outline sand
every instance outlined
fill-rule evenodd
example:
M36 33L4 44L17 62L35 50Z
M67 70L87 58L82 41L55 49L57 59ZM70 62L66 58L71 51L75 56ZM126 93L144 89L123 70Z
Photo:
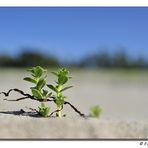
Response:
M37 109L39 103L34 101L28 100L16 102L11 102L3 101L4 96L0 95L0 138L20 139L25 138L30 139L35 139L37 138L42 139L46 138L51 139L66 138L80 139L78 138L101 139L105 138L114 139L148 138L148 120L147 118L148 110L147 106L148 102L148 80L146 74L140 73L128 74L116 74L108 72L88 71L72 71L73 79L70 84L74 85L74 88L64 93L67 96L69 96L68 100L80 110L84 113L88 115L90 106L98 104L102 107L103 111L101 117L98 119L92 118L84 119L79 117L70 107L66 106L63 111L67 116L60 119L56 118L40 118L27 116L17 115L10 114L8 111L18 111L21 109L27 110L29 107ZM15 70L2 70L0 74L0 79L1 85L0 87L1 91L6 91L12 88L18 88L30 93L29 84L22 80L26 73L22 70L17 71ZM13 93L9 99L15 99L21 97L17 93ZM52 75L48 80L49 82L54 81ZM53 110L55 105L47 103Z
M88 119L82 119L78 117L70 118L66 118L66 117L61 119L53 118L36 118L20 116L8 115L0 115L0 122L1 120L0 129L0 137L1 139L5 138L14 139L23 139L27 138L32 139L66 139L82 139L86 138L93 139L129 139L134 138L139 139L148 137L148 122L136 121L123 121L102 120L90 118Z

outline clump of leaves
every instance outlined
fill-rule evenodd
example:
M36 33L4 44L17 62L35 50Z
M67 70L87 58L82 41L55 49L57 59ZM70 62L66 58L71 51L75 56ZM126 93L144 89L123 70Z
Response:
M68 70L64 68L59 68L57 72L51 72L57 77L56 84L54 85L49 84L47 85L52 91L56 92L55 93L54 97L58 112L57 112L56 116L60 117L62 116L61 113L61 109L65 101L66 96L63 95L63 91L64 91L72 87L73 86L69 86L65 87L64 86L68 81L71 77L69 76L69 72Z
M50 107L46 107L44 103L42 101L41 106L38 107L39 109L40 116L41 115L44 117L48 117L48 115L50 111Z
M47 112L48 114L50 110L47 106L46 108L44 104L42 101L45 101L49 96L50 98L51 93L50 93L45 89L44 88L46 84L47 70L42 68L42 67L38 66L31 68L26 71L30 72L32 77L27 77L23 79L34 84L34 87L30 87L32 94L35 98L41 102L41 107L39 107L39 113L44 116L47 116Z
M32 77L27 77L23 79L34 84L35 85L34 87L30 87L31 90L34 97L36 97L36 99L40 100L44 100L50 96L50 95L47 90L43 89L46 84L46 79L47 75L46 74L47 70L42 68L43 67L38 66L34 67L30 69L26 70L31 73Z
M91 107L90 110L90 115L93 117L99 118L101 114L102 110L100 106L98 105Z

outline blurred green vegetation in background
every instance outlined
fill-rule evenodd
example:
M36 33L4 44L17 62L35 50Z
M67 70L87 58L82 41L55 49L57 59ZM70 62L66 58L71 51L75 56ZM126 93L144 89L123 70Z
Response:
M36 52L24 51L26 52L21 53L19 56L15 57L15 58L8 55L1 55L0 58L0 67L32 67L38 65L48 67L48 66L53 67L54 67L60 64L58 60L55 58L51 56L46 56L40 53Z
M103 51L96 54L93 54L86 57L81 61L79 66L82 67L86 67L103 68L115 68L119 69L117 68L128 69L134 69L136 68L141 69L141 68L143 69L148 68L148 61L144 59L144 58L140 56L136 58L132 58L127 55L124 51L118 51L112 54L107 53L109 52Z
M54 67L61 66L79 68L103 68L107 69L113 68L132 69L138 68L139 69L147 69L148 67L148 61L143 58L144 57L131 58L123 51L119 51L112 54L107 53L109 52L103 51L99 52L95 54L89 55L83 58L77 62L72 61L68 62L66 60L62 62L56 57L47 55L46 54L42 54L38 52L32 51L24 51L19 55L15 57L13 57L9 55L0 55L0 67L32 67L38 65L48 67Z

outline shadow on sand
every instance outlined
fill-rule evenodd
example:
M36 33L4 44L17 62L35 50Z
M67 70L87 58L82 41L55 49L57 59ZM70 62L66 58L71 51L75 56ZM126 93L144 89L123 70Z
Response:
M24 116L37 117L38 118L39 117L43 117L38 114L40 113L34 112L27 112L22 109L18 110L20 111L1 111L0 114L6 114L13 115L17 115L18 116L19 115Z

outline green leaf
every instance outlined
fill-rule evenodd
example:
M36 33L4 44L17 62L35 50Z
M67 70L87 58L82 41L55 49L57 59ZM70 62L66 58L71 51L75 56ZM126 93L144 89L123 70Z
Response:
M49 98L52 94L52 92L47 95Z
M43 73L43 69L39 66L37 66L37 68L36 66L34 70L36 77L41 77Z
M57 92L57 88L52 85L47 85L47 87L48 87L52 90L56 92Z
M38 99L43 99L43 97L40 91L36 89L32 88L32 90L31 88L33 96L37 98Z
M34 67L27 69L28 72L34 73Z
M36 77L41 77L43 73L47 71L48 70L41 68L43 67L37 66L35 67L33 67L27 70L28 71L32 73L32 76L38 78Z
M45 96L46 97L48 93L48 91L43 89L43 96Z
M66 83L68 81L68 77L64 76L61 75L58 79L58 83L62 85Z
M27 78L24 78L24 80L35 84L38 82L34 79L29 77L25 77Z
M61 92L71 88L74 86L69 86L64 88L61 90Z
M37 89L40 90L45 86L46 82L46 80L42 78L40 79L39 80L37 84Z
M58 75L62 75L65 76L69 74L69 71L65 68L60 68L58 71Z

